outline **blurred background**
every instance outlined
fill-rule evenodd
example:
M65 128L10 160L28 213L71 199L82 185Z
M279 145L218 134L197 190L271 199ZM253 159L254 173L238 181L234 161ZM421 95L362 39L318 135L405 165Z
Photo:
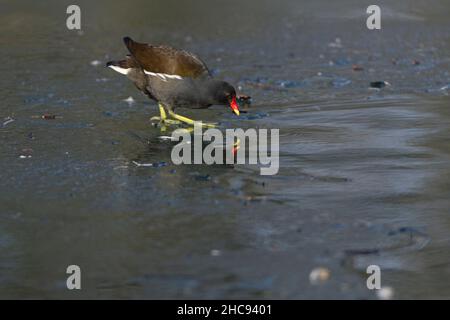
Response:
M366 25L368 1L173 1L1 1L0 13L0 298L217 298L284 299L319 298L369 299L386 298L366 288L367 265L380 265L383 286L389 288L388 298L450 298L450 285L445 281L450 275L449 234L450 149L449 145L450 103L450 1L376 1L381 9L381 30L368 30ZM140 94L126 78L103 66L107 61L123 57L127 53L121 38L128 35L137 41L171 45L198 53L217 77L233 83L239 92L253 97L252 106L239 119L224 108L179 112L190 117L219 122L229 128L280 128L280 173L275 176L260 176L258 166L175 166L170 162L171 143L158 139L162 132L150 125L149 118L157 114L156 104ZM66 289L66 267L74 263L82 267L82 291ZM66 7L73 3L81 7L81 31L66 29ZM392 84L382 88L369 88L376 80ZM152 167L138 167L132 162L156 164Z

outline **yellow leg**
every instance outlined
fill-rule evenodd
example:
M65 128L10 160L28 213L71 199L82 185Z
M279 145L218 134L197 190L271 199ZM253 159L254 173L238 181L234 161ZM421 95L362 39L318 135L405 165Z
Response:
M160 112L160 116L155 116L151 118L151 121L158 121L164 124L180 124L180 121L172 120L167 118L167 115L163 105L160 103L158 103L159 110Z
M184 123L188 124L193 126L196 121L192 119L179 115L170 110L169 111L169 115L173 118ZM216 124L212 123L203 123L202 121L202 127L211 128L215 128L216 126Z
M164 108L160 103L158 104L160 113L161 120L165 121L164 120L168 117L167 116Z

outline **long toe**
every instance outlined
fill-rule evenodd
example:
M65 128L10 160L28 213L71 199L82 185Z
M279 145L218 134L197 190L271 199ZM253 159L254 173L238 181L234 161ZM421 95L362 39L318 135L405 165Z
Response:
M205 128L216 128L218 125L218 123L212 123L206 122L202 122L202 127Z
M182 124L182 122L177 120L171 119L166 119L162 121L164 123L170 125L178 125Z
M159 116L154 116L150 118L150 121L154 123L164 124L169 125L178 125L182 123L181 121L170 119L161 119L161 117Z

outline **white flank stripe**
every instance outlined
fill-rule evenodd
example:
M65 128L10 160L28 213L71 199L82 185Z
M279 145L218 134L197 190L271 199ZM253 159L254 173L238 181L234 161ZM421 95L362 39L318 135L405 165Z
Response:
M155 76L163 80L163 81L167 81L169 79L176 79L180 80L184 79L180 76L176 75L165 74L161 73L155 73L144 70L145 74L152 76Z

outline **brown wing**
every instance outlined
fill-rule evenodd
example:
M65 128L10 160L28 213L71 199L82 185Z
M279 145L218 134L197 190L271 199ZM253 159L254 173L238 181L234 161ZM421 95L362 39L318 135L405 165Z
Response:
M145 70L150 72L177 75L183 77L190 77L194 78L203 77L210 77L211 75L205 63L199 58L193 54L186 51L177 49L167 46L156 46L135 42L130 37L125 37L124 42L131 54L141 66Z

